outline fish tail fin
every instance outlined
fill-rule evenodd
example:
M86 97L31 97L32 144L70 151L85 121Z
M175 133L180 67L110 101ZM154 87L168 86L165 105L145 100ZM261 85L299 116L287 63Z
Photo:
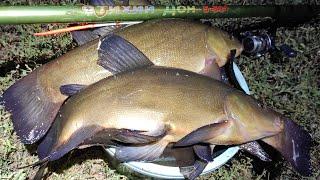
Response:
M273 147L279 151L282 155L294 168L299 173L304 176L310 176L312 173L310 159L310 152L311 144L312 140L308 132L306 131L300 126L291 120L285 118L285 124L283 132L282 132L277 135L268 138L262 139L265 142Z
M48 98L43 92L43 88L38 85L37 74L37 69L35 71L26 76L19 80L5 91L1 99L2 103L5 107L5 109L12 113L12 119L15 131L21 140L25 144L30 144L34 143L44 136L51 124L54 119L57 112L61 104L52 102Z

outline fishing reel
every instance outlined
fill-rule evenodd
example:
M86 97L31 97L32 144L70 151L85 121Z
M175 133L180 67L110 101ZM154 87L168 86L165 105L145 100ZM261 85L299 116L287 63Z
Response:
M279 54L279 53L289 58L296 57L297 53L295 50L294 50L289 46L285 44L283 44L278 47L275 44L274 37L270 35L271 34L266 31L245 31L240 37L241 40L243 45L244 50L244 54L248 55L249 56L260 57L266 54L267 53L275 54Z

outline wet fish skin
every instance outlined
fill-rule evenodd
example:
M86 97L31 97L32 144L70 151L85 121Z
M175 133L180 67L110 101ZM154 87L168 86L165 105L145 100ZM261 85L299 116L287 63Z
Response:
M173 66L169 64L179 64L179 68L195 72L199 72L204 68L203 59L214 59L220 67L226 64L231 50L236 49L236 57L240 55L243 49L242 44L235 38L223 31L215 27L211 27L194 21L179 19L169 19L165 20L153 20L148 23L144 23L137 26L131 26L115 33L130 42L140 50L157 65L163 66L162 62L156 61L162 58L166 61L165 64L169 67L178 67L175 65ZM132 34L139 34L146 29L155 29L151 33L142 37L136 36L132 36ZM163 34L174 34L174 36L166 38L162 38ZM178 47L179 51L165 51L168 49L177 49ZM174 59L188 59L188 61L177 61ZM191 59L188 57L194 57Z
M46 133L57 113L60 107L67 96L61 94L59 89L61 85L77 82L86 85L90 84L106 77L112 73L95 64L98 58L96 51L98 40L96 40L81 47L76 48L55 60L48 63L38 68L26 76L19 80L5 91L0 99L1 102L4 102L5 108L12 113L12 119L15 130L21 141L26 144L30 144L35 142L41 138Z
M161 136L165 132L168 142L176 142L201 127L227 120L228 124L227 130L216 129L222 133L214 137L207 137L208 141L212 144L228 145L233 144L240 144L248 142L277 134L283 130L282 122L278 120L279 114L268 109L255 110L260 107L252 98L218 81L197 74L182 70L154 67L126 73L111 77L100 81L71 97L61 109L51 132L57 132L57 136L51 136L50 132L46 138L50 138L50 141L55 143L48 152L39 152L40 157L45 157L55 149L59 149L59 146L73 141L71 137L76 132L87 127L91 127L96 126L105 129L128 129L138 131L143 131L143 135L154 136ZM247 119L250 113L256 113L254 117ZM245 105L248 109L240 109L239 105ZM46 139L39 147L46 146ZM239 101L236 105L229 104L230 102Z
M214 145L229 145L242 144L260 139L277 149L293 166L299 172L303 175L310 175L311 169L309 153L311 138L308 133L295 123L269 108L262 106L251 97L221 82L205 76L179 69L152 66L148 68L138 69L134 71L123 73L101 80L68 99L59 112L56 120L47 135L38 148L38 156L43 160L53 161L60 158L68 152L80 146L91 146L95 145L110 146L116 146L116 157L125 162L130 161L153 160L159 158L168 144L173 144L174 148L186 147L200 143L208 143ZM131 135L119 137L120 131L130 131ZM126 145L117 146L118 144L114 144L114 140L127 143ZM207 155L201 159L207 159ZM201 174L198 170L196 174Z
M5 91L0 101L4 102L5 107L13 114L13 123L18 136L23 143L30 144L37 142L48 130L59 108L67 97L60 93L60 86L68 84L75 84L88 85L113 74L97 64L99 56L98 54L99 40L96 40L82 46L78 47L55 60L48 63L38 68L33 72L15 83L15 84ZM221 39L219 30L209 30L212 28L204 24L178 19L171 19L152 21L128 27L114 34L124 38L134 45L151 60L154 64L159 65L186 69L195 72L217 77L220 75L219 70L215 62L216 57L227 57L227 54L213 51L218 49L211 48L211 45L220 43ZM242 49L241 45L237 40L233 43L222 43L226 49L234 48L238 49L239 54ZM205 37L215 37L211 39L210 44ZM182 26L185 31L180 31ZM217 37L217 43L213 42ZM137 37L135 33L140 34ZM212 34L217 32L217 35Z

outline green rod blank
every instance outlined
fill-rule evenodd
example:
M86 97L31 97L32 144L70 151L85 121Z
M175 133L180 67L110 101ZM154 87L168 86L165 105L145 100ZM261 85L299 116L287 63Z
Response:
M310 6L306 5L298 6L248 6L227 5L217 6L90 6L85 5L81 6L4 6L0 7L0 24L19 24L42 23L62 23L85 22L100 22L123 21L140 21L153 19L168 18L206 19L219 18L233 18L256 17L279 17L283 19L291 19L300 18L300 16L313 16L319 12L319 6Z

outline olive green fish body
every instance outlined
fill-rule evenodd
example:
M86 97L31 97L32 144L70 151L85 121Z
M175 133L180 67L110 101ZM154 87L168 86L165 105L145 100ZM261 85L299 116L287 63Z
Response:
M53 61L40 67L28 75L17 82L4 93L1 101L4 101L6 109L12 112L13 124L18 135L23 143L30 144L39 140L48 130L59 108L68 95L78 92L81 88L91 84L116 72L111 70L115 68L120 72L143 66L155 64L170 67L181 68L200 73L220 79L220 72L215 60L221 62L222 57L227 57L231 49L237 49L238 55L243 49L238 41L225 36L223 32L202 24L178 19L170 19L168 20L152 21L128 27L115 33L115 34L101 40L96 40L75 49ZM127 65L134 55L138 60L143 56L147 56L148 60L143 64L135 63ZM116 49L102 47L105 41L112 43L107 46L114 46L122 51L113 51ZM117 64L120 58L123 58L119 65L126 65L124 69ZM221 48L214 47L221 43ZM65 86L69 84L73 84L76 86ZM113 41L117 37L121 40ZM107 59L104 55L108 55Z
M216 128L214 132L217 135L208 134L206 138L191 143L207 142L213 144L221 144L225 145L236 144L240 144L270 136L277 134L282 130L282 124L277 113L269 110L256 110L258 107L257 103L250 97L216 80L187 71L175 69L161 68L155 67L129 72L104 79L90 86L79 93L71 97L62 107L55 120L55 124L39 147L39 156L43 158L58 150L63 151L69 151L76 147L91 136L94 137L93 134L80 138L88 134L85 129L89 127L94 127L89 132L94 133L103 130L123 130L128 129L146 136L158 137L162 142L164 146L171 142L177 142L191 134L197 129L215 124L222 124L221 128ZM74 139L76 133L81 140L75 145L67 150L60 148L70 144L74 144ZM244 104L249 109L241 109L238 105ZM230 104L228 103L235 101L239 101L237 105ZM49 142L45 139L50 139L51 148L47 149ZM252 116L247 114L257 113ZM64 155L63 152L60 157Z
M98 58L97 47L98 39L82 46L71 51L60 57L54 61L48 63L37 69L37 73L38 81L39 86L43 87L45 93L48 97L50 101L62 103L67 97L65 95L61 94L59 88L63 85L77 83L75 84L89 85L102 79L108 76L113 75L110 72L97 64Z
M148 57L156 65L172 67L177 67L195 72L200 72L205 67L204 60L207 59L212 59L216 61L221 68L227 61L230 50L234 49L237 50L237 57L242 51L242 45L235 39L222 30L199 23L181 19L168 19L166 20L157 20L149 21L149 23L144 23L138 26L131 26L115 33L120 36L129 41ZM149 29L151 33L145 34L141 36L135 36L132 34L142 34L146 29Z
M46 132L48 130L60 107L67 96L61 94L59 89L61 85L73 83L88 85L112 74L97 64L98 56L96 51L98 40L77 48L51 62L48 63L38 68L26 76L19 80L6 91L4 92L2 101L4 101L5 106L12 114L12 118L15 129L22 142L29 144L34 142L41 138Z

